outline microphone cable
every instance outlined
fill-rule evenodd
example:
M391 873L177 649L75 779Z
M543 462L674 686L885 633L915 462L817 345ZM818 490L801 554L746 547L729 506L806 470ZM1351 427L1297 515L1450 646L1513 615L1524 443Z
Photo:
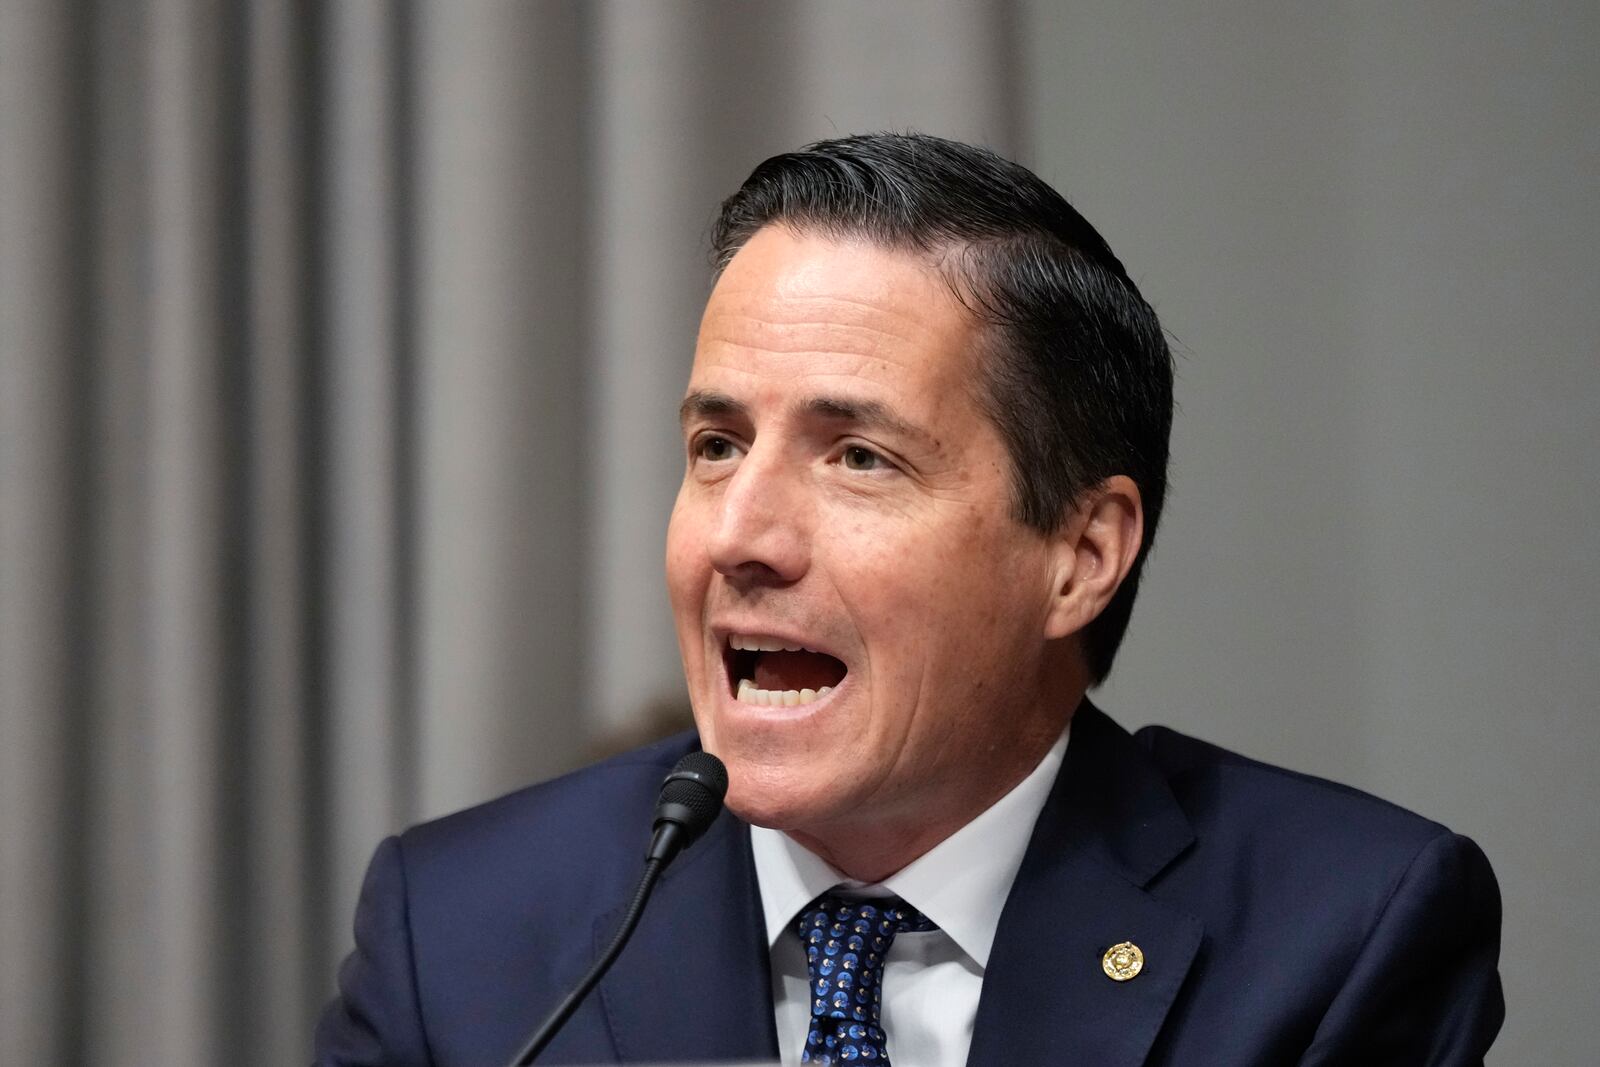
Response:
M509 1067L527 1067L541 1053L620 954L637 925L662 870L709 827L720 811L727 787L727 772L718 758L701 750L684 755L663 781L655 811L652 839L641 877L612 941L583 977L547 1017L510 1063Z

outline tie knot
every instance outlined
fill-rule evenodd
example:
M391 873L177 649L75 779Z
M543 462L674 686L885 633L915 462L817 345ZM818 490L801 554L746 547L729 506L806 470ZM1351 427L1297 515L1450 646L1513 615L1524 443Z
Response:
M898 898L850 900L829 894L820 898L802 913L796 928L806 952L811 988L812 1020L801 1062L830 1064L858 1060L888 1065L886 1038L880 1024L881 984L885 957L896 935L908 931L923 932L938 928L927 917Z
M848 951L859 953L881 940L881 951L886 951L896 934L909 931L922 932L937 929L936 925L918 910L897 897L850 899L826 893L801 914L798 930L802 942L808 946L826 943L831 936L850 946Z

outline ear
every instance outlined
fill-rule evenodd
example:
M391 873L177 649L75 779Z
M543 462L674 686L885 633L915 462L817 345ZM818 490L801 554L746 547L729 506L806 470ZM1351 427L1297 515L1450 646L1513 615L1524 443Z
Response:
M1078 633L1101 613L1131 569L1142 542L1143 510L1138 486L1127 476L1117 474L1083 495L1063 529L1057 534L1054 596L1046 621L1046 638L1055 639Z

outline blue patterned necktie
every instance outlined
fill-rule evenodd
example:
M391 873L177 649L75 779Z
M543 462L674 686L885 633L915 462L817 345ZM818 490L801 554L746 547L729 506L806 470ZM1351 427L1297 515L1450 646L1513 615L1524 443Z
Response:
M880 1023L881 983L885 958L896 935L908 931L920 932L937 929L936 925L898 898L849 900L826 894L801 914L797 930L806 951L810 980L811 1022L801 1062L825 1064L858 1063L889 1064L885 1035Z

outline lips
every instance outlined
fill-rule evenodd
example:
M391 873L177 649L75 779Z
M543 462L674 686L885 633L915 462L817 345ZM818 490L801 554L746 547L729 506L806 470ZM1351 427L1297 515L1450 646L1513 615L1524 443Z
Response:
M832 654L782 636L736 632L728 634L723 644L727 676L736 698L742 702L761 706L796 706L806 704L826 695L842 682L848 671L846 664Z

